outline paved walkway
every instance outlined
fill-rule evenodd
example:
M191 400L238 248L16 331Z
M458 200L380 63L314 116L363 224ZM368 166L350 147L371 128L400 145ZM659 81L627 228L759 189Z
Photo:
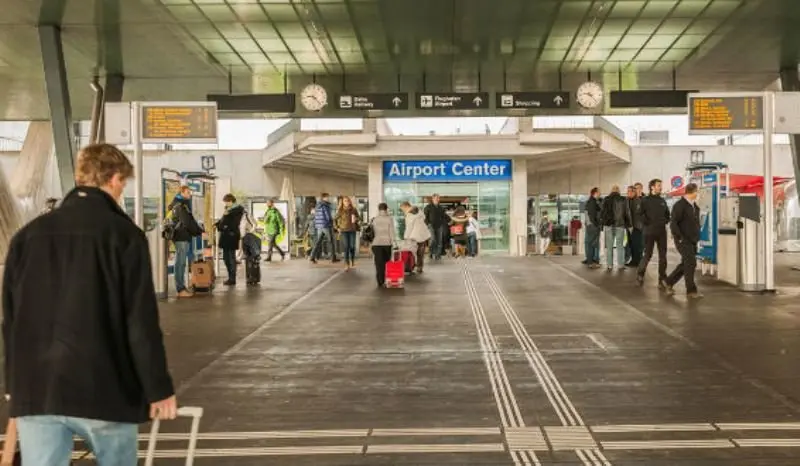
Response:
M165 304L162 311L171 365L180 389L182 404L206 407L197 464L230 465L464 465L468 464L701 465L790 465L800 454L800 388L796 369L800 360L800 309L792 292L770 296L745 295L726 287L703 284L707 299L698 303L661 295L652 283L637 289L631 272L586 271L574 258L487 258L432 265L423 276L411 278L405 290L382 290L375 287L370 263L350 273L297 261L265 268L263 289L219 290L214 296ZM180 464L183 424L167 423L168 435L161 444L162 464Z

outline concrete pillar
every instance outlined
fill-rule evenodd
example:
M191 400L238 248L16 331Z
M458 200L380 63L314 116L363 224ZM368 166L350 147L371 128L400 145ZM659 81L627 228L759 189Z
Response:
M377 132L377 118L363 118L362 121L363 132L369 134L373 134Z
M378 160L371 160L368 165L368 187L369 213L370 219L378 215L378 204L384 201L382 169L382 161Z
M519 122L518 123L518 129L519 133L529 133L533 132L533 117L526 116L524 117L518 117Z
M509 225L509 251L511 256L525 256L527 252L528 213L527 212L528 180L527 159L518 158L513 160L510 200Z
M800 77L798 77L798 71L796 67L788 69L785 69L780 72L780 77L781 87L783 91L795 92L800 91ZM800 134L789 135L792 155L795 180L800 181L800 156L798 152L800 149Z
M74 179L74 152L73 148L71 108L60 27L52 25L42 25L38 28L47 93L58 167L61 186L64 193L68 192L75 186Z

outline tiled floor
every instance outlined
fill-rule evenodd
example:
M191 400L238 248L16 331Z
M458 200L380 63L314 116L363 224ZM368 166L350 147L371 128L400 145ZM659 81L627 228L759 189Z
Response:
M749 295L702 280L707 299L693 304L681 296L665 297L650 282L643 288L635 287L632 272L589 271L572 258L486 258L430 265L424 275L411 278L404 290L377 290L367 261L348 274L329 266L312 266L299 261L265 267L262 289L218 290L213 296L165 304L162 309L167 344L182 404L205 407L197 464L230 465L536 464L637 465L795 465L800 454L800 310L790 276L780 275L787 292L769 296ZM180 464L183 434L160 443L161 464ZM176 422L163 426L166 432L181 432L185 425Z

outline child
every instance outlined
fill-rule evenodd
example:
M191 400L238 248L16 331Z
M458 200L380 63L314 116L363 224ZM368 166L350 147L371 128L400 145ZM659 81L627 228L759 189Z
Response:
M462 257L466 256L466 251L468 240L467 228L469 223L470 217L468 217L463 206L459 206L451 219L450 226L450 233L454 246L454 257Z

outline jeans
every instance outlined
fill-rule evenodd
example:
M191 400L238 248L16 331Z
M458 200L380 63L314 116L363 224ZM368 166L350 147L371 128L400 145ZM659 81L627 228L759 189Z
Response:
M190 241L174 241L175 251L174 276L177 293L186 290L186 273L189 257Z
M429 226L429 230L431 234L430 245L430 252L431 258L435 259L439 259L444 253L444 226Z
M344 231L341 233L344 245L344 249L343 253L345 262L351 264L355 262L356 250L356 231Z
M667 233L665 228L661 228L658 232L650 232L645 235L645 245L644 256L639 265L638 271L638 275L642 277L645 275L647 267L652 257L656 245L658 249L658 273L659 281L663 281L666 279L667 261Z
M594 225L586 225L585 244L586 264L599 264L600 260L599 253L600 255L600 229Z
M386 264L391 260L392 252L392 246L372 246L374 261L376 272L376 281L379 286L383 286L385 283L385 276Z
M273 248L277 249L282 258L285 257L285 252L278 246L277 241L278 234L268 234L267 237L268 245L268 249L266 255L266 261L271 261L272 257Z
M418 272L422 272L424 267L424 263L428 241L425 241L421 243L417 243L416 265Z
M477 234L475 233L468 233L468 245L467 249L469 257L475 257L478 251L478 247Z
M231 249L223 248L222 251L223 261L225 265L228 275L228 280L231 282L236 283L237 269L236 249Z
M616 249L617 263L617 267L624 267L625 261L625 249L624 242L626 231L625 227L609 227L605 227L605 244L607 257L607 268L614 268L614 253Z
M317 260L320 258L322 251L323 243L326 242L330 245L331 255L332 261L336 261L336 252L334 244L333 233L331 228L318 228L317 231L317 235L312 256L312 260Z
M642 259L644 244L644 235L642 229L632 228L629 233L629 241L628 241L630 252L630 263L633 265L638 266Z
M66 466L70 464L73 447L73 435L77 435L86 441L89 449L95 454L97 466L137 466L138 435L138 424L118 423L71 417L47 415L40 416L25 416L17 419L18 433L23 465L28 466Z

